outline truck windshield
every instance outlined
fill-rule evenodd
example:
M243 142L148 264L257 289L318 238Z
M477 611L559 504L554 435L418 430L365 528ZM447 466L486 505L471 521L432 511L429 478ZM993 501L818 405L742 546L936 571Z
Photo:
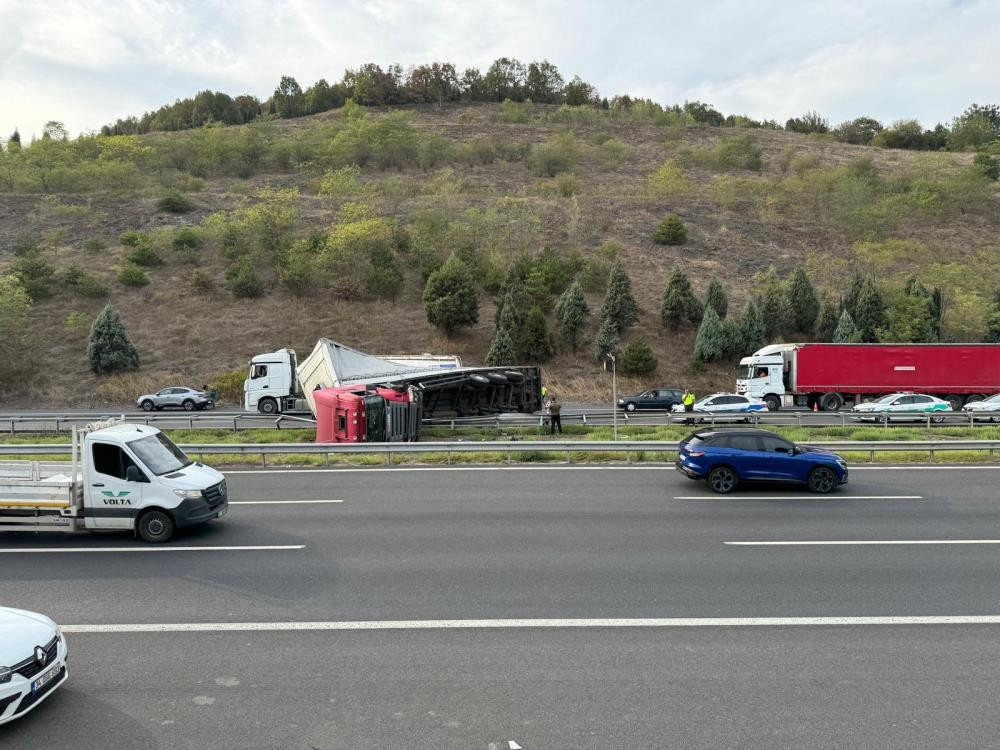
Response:
M159 476L181 469L193 463L190 458L162 433L157 433L128 443L129 447L151 472Z
M755 375L756 366L752 365L739 365L738 368L738 376L744 379L753 379Z

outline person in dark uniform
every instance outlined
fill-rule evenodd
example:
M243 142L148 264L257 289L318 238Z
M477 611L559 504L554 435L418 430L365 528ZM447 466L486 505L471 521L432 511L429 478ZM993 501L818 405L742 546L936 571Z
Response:
M554 434L557 428L559 433L562 434L561 421L561 407L555 395L553 395L550 400L549 406L550 422L550 434Z

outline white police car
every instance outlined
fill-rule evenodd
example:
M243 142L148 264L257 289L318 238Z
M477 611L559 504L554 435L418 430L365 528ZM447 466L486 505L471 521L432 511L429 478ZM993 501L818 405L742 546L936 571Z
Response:
M66 681L68 674L66 660L68 651L66 641L56 623L44 615L23 610L0 607L0 725L20 717L37 706Z
M741 421L750 422L754 413L766 413L768 410L765 402L759 399L740 394L722 393L716 393L705 397L693 404L693 413L700 423L710 417L715 421L723 421L731 419ZM673 412L680 413L686 411L682 405L673 406Z

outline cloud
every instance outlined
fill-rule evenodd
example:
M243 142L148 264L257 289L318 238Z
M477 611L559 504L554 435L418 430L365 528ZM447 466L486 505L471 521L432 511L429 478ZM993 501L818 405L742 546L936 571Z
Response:
M345 69L368 62L409 64L437 60L484 68L502 54L527 60L548 58L568 77L577 73L608 95L627 92L669 103L691 99L707 100L724 111L784 119L814 108L835 122L865 113L886 120L915 116L927 124L948 120L971 102L994 100L1000 4L986 0L884 0L881 4L770 0L708 0L696 5L678 0L618 2L587 0L492 0L488 6L466 0L305 0L224 2L220 0L53 0L43 5L0 0L0 17L9 22L0 29L0 88L6 93L0 113L0 134L18 125L27 134L38 133L47 119L62 119L73 133L95 128L118 117L142 112L206 88L266 97L282 74L294 75L304 86L321 77L338 80Z

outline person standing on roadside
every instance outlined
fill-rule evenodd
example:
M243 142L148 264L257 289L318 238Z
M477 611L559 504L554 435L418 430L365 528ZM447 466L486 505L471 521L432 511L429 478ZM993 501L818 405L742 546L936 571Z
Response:
M689 388L685 388L682 398L685 413L689 414L693 412L693 408L695 401L695 396L693 392L691 392ZM686 417L685 424L693 424L693 419L690 417Z
M550 429L550 434L554 434L558 427L559 434L562 434L561 421L561 405L554 394L549 401Z

